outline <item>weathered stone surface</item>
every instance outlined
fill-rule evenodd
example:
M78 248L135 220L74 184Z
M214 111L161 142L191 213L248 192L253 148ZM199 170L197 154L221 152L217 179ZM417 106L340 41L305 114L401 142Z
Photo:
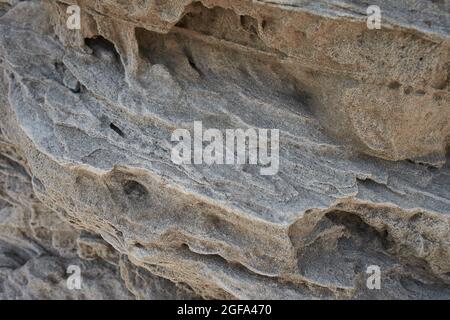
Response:
M0 0L0 132L0 298L240 298L244 299L355 298L450 298L450 289L450 53L450 1L370 1L383 9L383 29L370 31L366 25L366 1L286 1L188 0L150 1L128 0L30 1ZM171 133L178 128L191 129L194 121L202 121L204 128L275 128L280 130L280 170L275 176L261 176L257 167L248 165L175 165L171 160ZM81 265L86 285L81 291L70 291L65 287L66 267L71 264ZM77 3L82 9L81 31L66 28L66 6ZM382 290L369 290L366 286L366 267L378 264L382 271Z

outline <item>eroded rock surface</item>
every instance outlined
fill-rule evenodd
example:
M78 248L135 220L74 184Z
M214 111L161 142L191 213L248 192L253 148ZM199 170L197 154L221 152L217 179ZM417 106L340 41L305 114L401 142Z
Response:
M184 299L193 298L285 299L450 298L450 1L370 1L383 9L382 30L367 29L366 1L300 0L285 1L189 0L148 1L36 0L32 1L0 0L0 298L49 298ZM171 160L171 133L178 128L192 129L194 121L202 121L204 128L274 128L280 130L280 166L277 175L263 176L255 165L175 165ZM79 265L83 272L83 290L66 289L67 265ZM367 266L378 265L382 273L382 290L367 289ZM66 25L68 5L81 6L81 30L69 30Z

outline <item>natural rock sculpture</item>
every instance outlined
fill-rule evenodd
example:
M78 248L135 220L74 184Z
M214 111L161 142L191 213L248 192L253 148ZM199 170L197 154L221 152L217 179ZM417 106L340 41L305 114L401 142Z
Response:
M383 16L382 30L367 29L366 1L251 0L127 0L36 0L32 1L0 0L0 297L4 299L27 298L179 298L301 299L306 298L450 298L450 1L374 0L370 4L381 6ZM279 128L279 172L272 176L260 175L257 165L175 165L171 160L171 133L178 128L191 129L195 120L210 128ZM66 288L67 265L79 265L84 279L81 291ZM382 289L373 291L366 287L367 266L380 266ZM81 29L67 29L67 7L78 4L81 9Z

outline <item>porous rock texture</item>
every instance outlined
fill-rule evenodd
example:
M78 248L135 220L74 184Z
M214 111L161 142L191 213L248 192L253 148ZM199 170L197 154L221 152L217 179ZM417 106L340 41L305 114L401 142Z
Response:
M285 299L450 298L450 0L403 0L124 0L0 0L0 298L5 299L192 299ZM175 165L171 160L171 133L178 128L192 129L193 121L201 121L206 128L271 128L280 130L280 172L266 177L253 165ZM80 265L83 279L81 291L66 288L67 265ZM366 8L377 4L382 9L382 29L368 30ZM81 30L67 29L67 7L75 4L81 6ZM366 268L375 264L381 269L381 290L368 290Z

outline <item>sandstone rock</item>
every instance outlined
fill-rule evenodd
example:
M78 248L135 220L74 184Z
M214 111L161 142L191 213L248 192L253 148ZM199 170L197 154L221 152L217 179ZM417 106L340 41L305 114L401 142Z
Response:
M281 299L450 298L450 35L450 1L372 0L383 9L382 30L368 30L365 1L258 0L147 1L37 0L30 1L0 0L0 172L0 298L49 298L183 299L196 298ZM195 120L210 128L272 128L280 130L280 171L274 176L262 176L255 165L175 165L171 159L171 133L180 127L191 130ZM66 289L67 265L80 265L85 285L81 291ZM382 290L371 290L366 287L367 266L378 265L382 273ZM81 30L69 30L66 25L68 5L81 6Z

